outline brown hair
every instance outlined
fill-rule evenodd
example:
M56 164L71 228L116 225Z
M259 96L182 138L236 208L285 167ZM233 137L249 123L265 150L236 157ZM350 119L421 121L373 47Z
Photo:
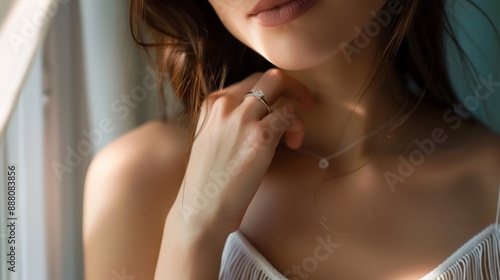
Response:
M187 118L191 125L192 137L202 102L209 93L242 79L254 72L263 71L273 67L269 62L237 40L224 27L208 1L172 0L131 0L130 11L130 25L134 40L141 46L155 50L154 58L158 73L168 73L167 77L162 74L161 79L168 78L176 98L185 108L182 118ZM420 95L414 101L414 105L398 123L402 123L421 102L436 105L440 108L447 109L458 102L449 78L444 51L444 39L445 33L457 46L460 53L464 54L450 25L450 19L446 16L445 0L426 1L424 6L420 0L401 0L404 4L404 10L393 18L389 26L385 29L387 34L382 40L382 47L380 51L380 62L376 67L368 84L369 91L376 89L393 68L402 73L409 74L422 90ZM160 98L163 113L166 106L166 101L162 91ZM479 9L475 4L469 1L470 4ZM166 119L165 113L161 118Z

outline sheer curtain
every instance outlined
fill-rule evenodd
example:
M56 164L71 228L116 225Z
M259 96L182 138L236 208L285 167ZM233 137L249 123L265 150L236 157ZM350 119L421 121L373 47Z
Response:
M45 201L41 199L44 195L40 182L43 178L43 169L41 163L43 159L43 142L35 140L43 138L43 107L42 66L40 46L47 28L48 10L54 2L49 1L41 2L36 6L29 1L3 1L0 6L2 18L0 29L0 144L0 187L1 191L0 214L2 221L0 228L0 279L36 279L37 274L46 279L47 271L45 210L44 212Z
M156 97L158 86L151 69L145 63L140 51L132 43L128 29L128 0L0 0L0 236L0 279L45 280L62 280L83 279L81 232L83 180L88 164L95 153L111 141L139 124L157 117ZM466 46L482 75L487 78L491 73L493 81L500 81L498 74L498 62L493 55L498 55L498 45L493 44L493 34L485 21L476 20L479 16L466 6L460 9L460 22L478 43ZM474 111L494 128L500 129L500 115L496 109L500 96L497 91L486 103L492 113L488 117L482 108ZM476 0L499 26L500 1L495 0ZM464 100L474 90L460 84L459 70L456 66L453 80ZM12 256L9 240L16 240L14 251L14 264L8 263ZM109 280L120 280L120 271L110 271ZM9 201L15 201L14 215L10 215ZM15 166L15 177L7 173L9 166ZM480 59L482 52L490 52L489 60ZM8 228L8 222L15 222L15 229ZM15 192L8 188L14 189L9 182L15 182ZM450 64L455 60L450 51ZM463 41L469 40L464 34ZM8 270L14 266L15 272Z
M0 220L0 279L47 280L83 279L81 232L83 183L86 170L93 155L111 141L143 122L158 117L156 102L157 84L151 69L145 65L144 58L132 42L128 29L128 1L72 0L9 1L0 3L0 111L0 169ZM7 170L11 166L15 166L15 193L11 193L16 205L15 220L9 220L9 180ZM9 241L15 239L13 264L6 263L12 258ZM15 229L9 229L7 221L15 221ZM115 279L120 276L110 271L109 278Z
M456 50L452 47L448 48L448 58L451 75L451 81L460 99L464 106L494 131L500 134L500 112L498 108L500 101L500 43L498 35L494 31L500 32L500 1L496 0L476 0L471 1L483 10L480 11L464 0L460 0L455 3L450 11L453 19L452 23L457 33L458 40L470 59L472 64L476 71L474 79L471 80L470 72L464 71L465 65L458 59ZM481 100L478 96L477 92L481 92L482 96L488 97ZM485 17L485 13L488 16L489 20Z

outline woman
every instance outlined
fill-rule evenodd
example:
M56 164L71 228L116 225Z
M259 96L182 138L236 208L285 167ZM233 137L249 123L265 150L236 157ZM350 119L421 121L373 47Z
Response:
M445 15L444 1L394 0L236 0L184 1L172 0L131 0L131 20L134 37L141 45L152 48L159 73L167 73L177 99L183 106L183 114L175 125L170 121L147 123L112 143L94 159L88 172L85 191L84 234L86 279L358 279L500 279L500 233L495 223L500 177L500 148L498 136L486 130L471 117L474 107L461 105L454 94L446 67L443 49L444 33L456 42ZM477 84L476 99L483 103L500 84L491 77L471 76Z

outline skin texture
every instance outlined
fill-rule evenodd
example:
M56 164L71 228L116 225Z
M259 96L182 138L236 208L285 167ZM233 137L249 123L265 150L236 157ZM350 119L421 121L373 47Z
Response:
M85 261L85 279L112 279L118 275L131 275L139 279L153 279L165 218L177 194L185 169L186 133L170 125L156 121L146 123L122 136L107 146L95 156L88 170L85 185L83 226Z
M274 27L266 27L259 25L255 19L249 17L249 13L258 1L248 1L210 0L210 2L226 27L235 37L260 54L281 69L298 70L314 67L331 59L340 51L341 42L349 43L356 37L355 27L361 28L372 19L370 11L378 11L386 1L382 0L358 0L350 1L328 0L320 1L306 14L290 23Z
M386 136L379 132L347 150L344 154L331 160L329 170L318 170L316 159L294 151L298 147L318 154L329 155L357 141L395 116L409 92L399 81L398 73L392 73L380 90L360 102L359 95L375 60L378 37L348 61L337 46L355 39L354 26L364 26L371 18L370 10L379 10L385 1L358 1L324 0L299 19L279 27L261 27L246 15L258 1L209 1L227 28L234 36L282 69L254 74L243 81L211 95L206 102L212 110L201 113L208 118L203 128L198 124L199 135L188 158L179 160L186 148L186 134L183 129L156 122L144 125L114 142L95 158L88 172L85 193L84 240L87 279L111 279L111 270L123 268L137 279L217 279L224 240L231 231L240 230L274 267L293 279L326 279L418 279L438 265L470 238L494 221L500 176L499 137L463 118L450 117L432 108L419 107L409 120ZM415 169L411 175L403 176L398 171L401 156L407 159L419 146L414 142L435 137L434 149ZM362 227L362 234L345 238L333 235L318 222L318 212L314 205L316 186L329 178L316 201L324 215L338 218L328 226ZM307 258L313 256L319 237L329 237L340 246L328 254L313 272L307 273L300 267ZM254 87L261 88L274 111L269 115L259 100L243 95ZM215 186L207 186L221 170L229 173ZM375 217L368 227L365 223L364 210L372 211ZM399 174L402 180L388 181L387 172ZM183 160L190 161L185 170Z
M376 53L381 35L372 37L369 44L358 54L346 56L345 52L339 51L339 47L356 39L356 30L363 29L366 24L373 20L373 15L384 5L385 1L367 1L363 0L349 1L327 0L320 1L301 17L287 24L273 27L260 26L254 19L247 16L258 1L238 1L212 0L210 2L226 27L235 37L273 63L287 74L305 84L318 106L312 111L298 109L305 124L306 132L302 148L322 154L333 154L338 147L344 147L385 123L396 114L401 106L394 99L401 103L410 92L401 84L397 73L394 73L380 89L364 100L359 100L366 89L365 84L375 63ZM277 104L290 101L279 98ZM324 125L326 119L330 125L327 130ZM349 127L349 131L343 131L345 127Z

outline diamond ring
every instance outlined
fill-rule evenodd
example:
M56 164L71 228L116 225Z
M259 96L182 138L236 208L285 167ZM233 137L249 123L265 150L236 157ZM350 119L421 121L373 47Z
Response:
M255 88L256 89L253 89L249 92L245 94L245 98L248 95L252 95L263 103L267 109L268 113L268 114L272 112L271 111L270 107L266 101L264 99L265 95L263 91L259 89Z

